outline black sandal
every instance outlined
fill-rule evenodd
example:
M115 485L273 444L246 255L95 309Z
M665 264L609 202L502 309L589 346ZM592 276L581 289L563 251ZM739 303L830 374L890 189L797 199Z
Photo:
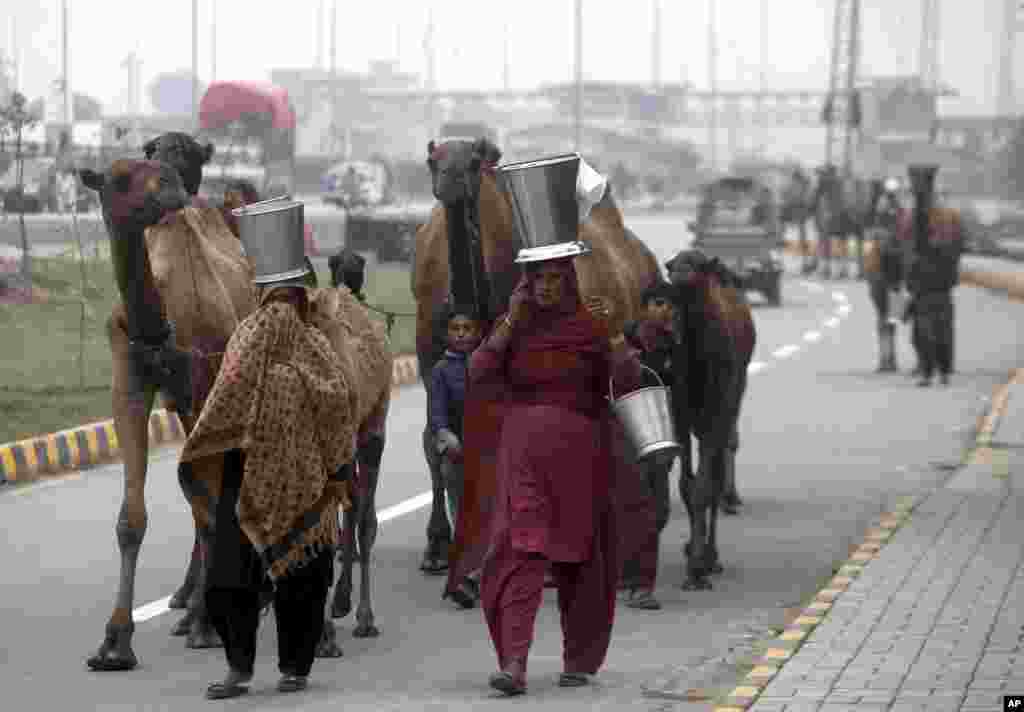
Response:
M243 685L235 684L226 684L223 682L216 682L211 684L207 687L206 694L206 698L212 700L228 699L240 696L248 692L248 687Z
M489 679L489 683L490 687L501 692L507 696L516 696L524 694L526 690L525 682L516 679L509 673L503 671L492 674Z
M277 691L285 693L296 692L304 690L308 687L308 676L285 674L280 679L277 685Z
M584 673L576 673L564 672L559 675L558 685L561 687L580 687L590 685L590 677Z

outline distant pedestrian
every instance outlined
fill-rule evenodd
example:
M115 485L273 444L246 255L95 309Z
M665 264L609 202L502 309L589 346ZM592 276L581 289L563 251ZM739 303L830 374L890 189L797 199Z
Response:
M923 387L930 386L937 370L941 384L948 385L953 368L954 314L952 291L959 282L959 262L965 242L965 235L958 211L938 206L934 198L934 182L938 165L912 165L908 168L915 200L913 212L901 211L899 223L900 239L906 250L907 262L905 280L911 300L905 316L912 321L912 341L918 356L920 373L917 385Z

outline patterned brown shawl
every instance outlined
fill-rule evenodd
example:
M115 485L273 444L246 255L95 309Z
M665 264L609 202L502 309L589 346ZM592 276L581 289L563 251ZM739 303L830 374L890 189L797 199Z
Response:
M272 581L311 560L321 549L337 545L337 506L349 507L348 484L335 476L354 456L356 420L351 372L345 369L325 336L315 326L303 321L295 305L265 300L263 305L241 323L229 341L219 373L198 420L182 451L180 471L198 525L209 531L222 481L223 453L234 448L245 449L246 459L238 506L239 525L258 553Z

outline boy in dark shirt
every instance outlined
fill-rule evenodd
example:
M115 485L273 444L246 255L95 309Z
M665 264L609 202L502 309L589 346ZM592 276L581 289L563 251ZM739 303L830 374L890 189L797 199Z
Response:
M669 475L676 456L657 453L638 463L641 477L640 499L627 505L629 522L635 521L643 531L637 533L625 547L620 587L626 590L626 603L628 607L649 610L661 609L661 604L654 595L660 534L667 524L670 516ZM637 350L641 363L657 373L663 385L671 388L675 380L673 369L673 356L676 350L674 291L672 286L664 282L657 282L646 289L642 296L642 318L626 327L625 334L632 347ZM645 379L650 378L650 385L657 385L653 376L646 372ZM687 432L684 446L689 446L689 436Z
M454 307L447 320L447 349L444 355L434 366L431 374L429 408L429 424L441 459L440 468L446 492L447 515L454 536L462 496L463 484L462 453L463 413L468 372L468 358L481 342L481 329L472 309ZM476 578L472 574L454 590L446 588L443 598L450 598L463 608L473 608L478 597Z

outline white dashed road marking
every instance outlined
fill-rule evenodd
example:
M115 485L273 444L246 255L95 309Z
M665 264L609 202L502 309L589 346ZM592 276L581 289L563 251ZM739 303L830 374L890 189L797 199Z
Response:
M818 341L821 337L821 333L818 331L807 331L803 336L804 340L813 343Z
M779 359L786 358L796 353L800 350L800 347L795 345L790 344L779 348L772 352L772 356Z
M749 363L747 368L748 374L752 375L764 369L767 365L766 363L759 361L753 361Z

